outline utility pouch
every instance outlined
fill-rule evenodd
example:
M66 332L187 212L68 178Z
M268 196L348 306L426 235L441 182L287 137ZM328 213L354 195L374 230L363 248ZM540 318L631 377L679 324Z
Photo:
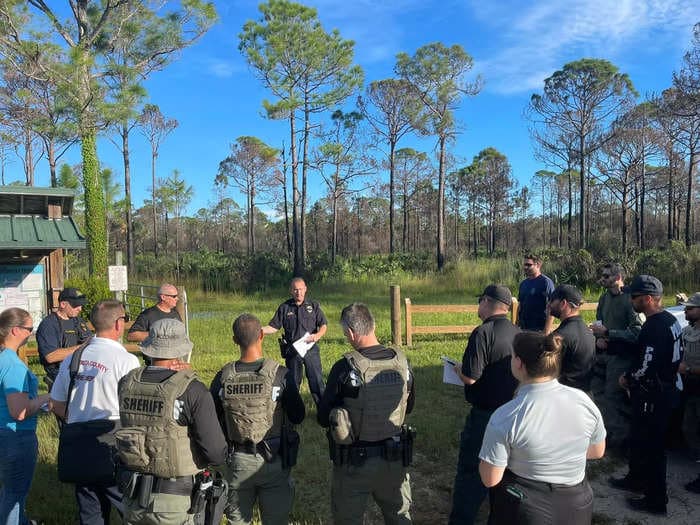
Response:
M351 445L355 440L349 413L345 408L335 407L329 413L330 432L332 433L333 438L338 445Z
M195 522L205 524L204 518L207 499L208 491L213 485L213 480L210 473L208 471L204 471L196 475L196 482L193 491L191 502L191 506L188 512L195 515Z
M348 459L351 466L357 467L361 467L365 462L367 458L367 450L363 447L348 447Z
M146 509L149 505L153 487L154 476L147 474L143 474L139 476L137 485L139 489L135 492L138 498L138 503L139 507Z
M146 452L146 439L147 433L144 427L125 427L118 430L114 433L116 446L121 462L130 468L137 471L144 471L149 465L150 460Z
M395 436L384 441L384 446L382 456L385 460L392 462L401 460L403 456L403 447L399 436Z
M300 437L297 431L292 428L288 425L283 425L282 430L280 448L283 468L290 468L296 466L300 442Z

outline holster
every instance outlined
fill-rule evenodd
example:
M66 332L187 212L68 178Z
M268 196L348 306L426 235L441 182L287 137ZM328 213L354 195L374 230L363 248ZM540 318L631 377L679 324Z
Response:
M401 441L399 436L394 436L384 441L384 447L382 457L387 461L391 462L398 461L403 459L403 451L404 445Z
M289 424L282 425L280 441L280 453L282 461L282 467L286 469L295 466L297 462L298 453L300 441L300 437L297 431Z
M294 352L293 348L292 348L290 343L283 337L278 339L280 350L281 357L286 359L286 358L291 356L291 352Z
M412 427L406 425L402 425L400 438L402 453L403 466L407 467L412 465L413 461L413 448L416 435L416 430Z

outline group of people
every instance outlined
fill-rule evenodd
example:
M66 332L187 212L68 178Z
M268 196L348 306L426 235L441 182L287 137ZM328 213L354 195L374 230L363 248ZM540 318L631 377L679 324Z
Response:
M74 486L81 524L107 524L114 505L128 523L212 523L220 508L232 524L251 524L256 503L264 525L288 523L294 492L290 472L296 461L300 436L293 428L304 420L306 409L298 390L304 367L320 425L326 429L332 465L331 510L335 524L361 524L369 496L376 500L386 523L411 523L408 467L412 464L414 431L404 423L414 404L415 387L412 369L403 351L379 344L373 316L365 304L353 303L343 309L339 321L351 350L333 365L324 386L318 343L327 330L327 320L317 301L308 300L305 280L296 277L290 284L290 299L281 304L267 326L247 312L234 319L231 338L241 354L218 371L208 388L187 362L193 346L176 309L178 289L166 283L159 289L157 304L141 313L128 332L126 340L139 341L145 364L119 344L129 318L122 304L112 300L97 302L90 314L94 336L80 314L86 299L76 288L61 291L58 309L43 320L36 335L51 394L38 395L38 380L15 353L34 330L30 314L15 307L0 312L0 484L0 523L27 524L24 508L37 458L36 421L39 410L51 411L61 420L61 431L100 420L114 423L98 440L110 442L119 457L114 476L109 482L77 481ZM472 523L488 493L491 523L591 523L593 495L585 476L586 460L602 457L607 447L629 456L629 474L609 481L613 487L644 494L628 501L632 509L665 515L667 502L664 435L684 387L686 399L685 421L688 443L699 452L700 383L700 292L683 302L688 325L685 329L662 306L663 285L654 277L640 274L624 287L625 272L619 264L604 265L600 280L606 290L599 300L595 322L588 327L579 315L584 295L574 286L554 283L541 272L542 261L534 255L525 256L516 325L507 316L514 302L509 288L492 283L478 298L478 315L483 322L470 335L458 372L471 407L462 433L449 523ZM287 367L262 354L263 338L283 328L279 349ZM687 484L688 491L700 491L700 478ZM214 498L211 486L224 487ZM553 331L553 317L561 321Z
M598 303L595 322L587 327L580 314L584 294L571 284L556 285L541 272L542 260L534 254L527 254L522 265L526 279L519 286L517 323L511 323L507 315L514 301L508 287L490 284L479 297L478 315L483 323L470 334L461 365L454 366L464 384L465 399L472 405L462 432L449 524L474 523L482 503L489 494L490 523L502 524L523 523L591 523L593 495L585 476L586 460L601 458L607 448L629 459L629 473L622 478L609 478L610 486L643 495L627 499L631 509L664 516L667 510L665 438L672 412L678 407L684 390L686 439L697 455L700 436L700 292L682 302L689 325L682 329L676 317L662 308L663 285L656 277L640 274L624 287L625 272L620 264L608 263L602 269L600 282L606 289ZM700 493L700 478L685 484L688 491ZM553 317L561 321L553 330Z
M0 524L28 524L24 509L37 459L36 414L42 409L53 412L60 421L58 476L72 476L80 524L108 524L113 506L128 524L216 524L224 511L230 524L251 524L256 503L264 524L287 524L295 493L290 471L295 464L300 440L294 426L304 421L306 409L298 389L304 366L320 424L327 429L330 458L333 462L332 511L335 523L361 523L367 497L374 496L388 523L410 523L411 494L407 469L411 462L414 432L403 423L414 404L414 378L405 354L378 343L373 316L365 305L356 302L344 308L339 321L351 349L331 369L325 389L317 343L327 329L327 321L318 303L307 299L304 279L294 278L290 287L291 299L282 304L267 326L250 313L240 314L232 323L232 339L241 354L217 372L209 388L200 381L186 358L194 348L176 311L177 289L166 283L158 290L158 303L140 314L127 335L127 340L139 341L145 366L120 343L129 319L122 304L115 300L100 301L89 312L94 334L80 315L87 298L71 287L60 292L58 309L45 318L37 331L41 361L46 370L50 393L38 396L38 380L16 353L35 329L27 311L12 307L0 313L0 384L4 393L0 400ZM102 434L75 444L92 464L62 465L62 449L72 445L62 441L70 429L91 430L96 422L110 422ZM288 367L263 356L263 338L283 327L280 349ZM96 481L103 458L95 462L94 449L109 456L116 452L114 475L107 481ZM306 343L306 352L296 350L299 342ZM213 494L213 486L225 488Z

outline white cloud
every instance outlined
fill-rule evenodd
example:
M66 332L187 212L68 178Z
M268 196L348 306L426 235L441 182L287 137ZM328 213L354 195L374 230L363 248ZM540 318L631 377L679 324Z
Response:
M207 71L212 75L219 78L231 78L235 73L239 72L241 68L231 60L213 59L209 59L207 65Z
M497 38L491 54L477 61L476 69L485 77L486 89L504 94L518 93L540 88L544 79L567 62L585 57L607 58L615 63L634 60L635 53L650 52L660 49L677 49L679 57L688 43L692 24L700 18L700 2L680 0L623 0L616 2L605 0L576 0L570 1L542 0L533 5L524 6L520 1L492 3L486 6L476 0L471 5L478 23L484 25Z

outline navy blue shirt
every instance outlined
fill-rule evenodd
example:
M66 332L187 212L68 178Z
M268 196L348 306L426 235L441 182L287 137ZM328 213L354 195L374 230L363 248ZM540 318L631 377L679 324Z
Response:
M518 325L521 329L526 330L540 331L544 330L546 318L546 307L549 296L554 290L554 284L552 280L544 274L540 274L537 278L527 278L520 283L518 297L519 306L518 309Z
M36 333L36 337L40 361L49 377L53 380L57 376L60 362L50 363L46 362L46 356L59 348L67 348L81 344L87 340L92 334L87 325L85 319L78 317L66 319L61 319L54 311L41 321Z
M318 302L305 299L301 305L296 305L295 300L291 298L279 306L274 316L269 323L270 326L276 329L284 328L285 339L290 343L299 340L307 331L310 335L316 333L321 326L329 324Z

